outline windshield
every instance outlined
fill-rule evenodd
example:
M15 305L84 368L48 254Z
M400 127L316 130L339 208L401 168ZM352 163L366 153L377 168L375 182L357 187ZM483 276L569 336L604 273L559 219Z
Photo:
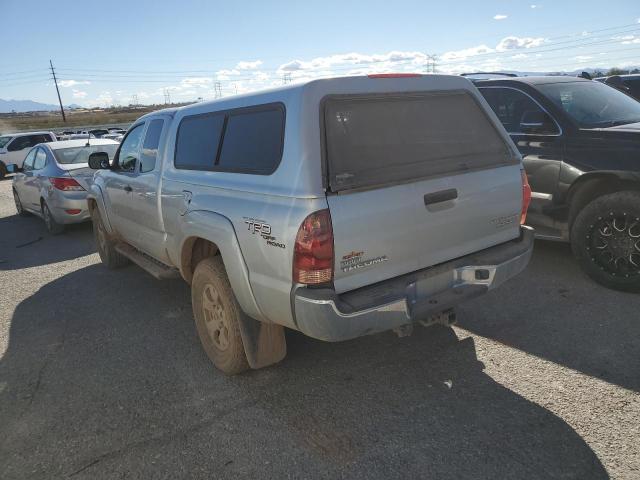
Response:
M0 148L2 148L6 146L13 137L11 136L1 136L0 139Z
M88 163L88 158L91 153L98 152L106 152L108 155L111 162L119 145L115 144L107 144L105 145L93 145L88 147L84 146L59 149L54 150L55 157L59 164L83 164Z
M598 82L564 82L560 83L543 84L538 87L543 94L564 111L582 128L590 128L607 127L632 123L640 122L640 103L627 95L611 87Z

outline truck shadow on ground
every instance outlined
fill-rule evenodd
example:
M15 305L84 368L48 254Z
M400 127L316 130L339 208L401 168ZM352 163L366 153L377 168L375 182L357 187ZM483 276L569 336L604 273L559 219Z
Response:
M95 252L91 224L87 223L68 225L62 234L54 236L48 233L43 220L34 215L23 216L16 215L0 218L0 270L14 270L50 264L87 255Z
M460 326L479 335L493 339L512 347L635 391L640 390L640 295L609 290L592 281L582 273L567 244L541 241L536 241L534 255L526 273L521 275L487 295L462 305L459 309Z
M140 477L245 478L560 478L593 479L608 478L605 469L584 440L559 417L496 383L484 373L471 338L461 339L449 328L417 329L413 336L401 339L387 333L337 344L319 342L294 333L288 334L288 356L280 366L229 378L214 370L200 347L193 324L188 286L180 281L158 282L133 266L115 273L98 264L75 271L47 284L17 307L11 321L8 347L0 366L0 478L46 478L68 476L75 478Z

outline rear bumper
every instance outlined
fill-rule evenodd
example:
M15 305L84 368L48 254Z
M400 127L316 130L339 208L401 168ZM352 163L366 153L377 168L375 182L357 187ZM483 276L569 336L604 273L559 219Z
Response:
M76 192L62 192L55 189L46 200L49 206L55 221L61 224L67 224L78 223L90 220L90 213L88 207L86 191ZM67 211L74 211L81 210L77 213L70 213Z
M435 315L464 301L478 296L498 286L524 270L530 259L533 250L534 232L530 227L521 227L521 233L519 238L452 261L385 281L344 294L339 295L330 289L297 288L293 293L293 303L297 327L303 333L311 337L327 341L339 341L396 328Z

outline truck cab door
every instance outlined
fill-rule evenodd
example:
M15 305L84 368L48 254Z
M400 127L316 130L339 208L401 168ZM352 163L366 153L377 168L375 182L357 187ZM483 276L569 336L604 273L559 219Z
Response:
M166 136L165 127L168 123L168 117L157 116L133 128L124 139L114 162L118 166L107 177L106 187L110 203L110 210L114 215L115 228L124 240L142 251L162 261L167 260L164 245L164 231L160 209L160 199L158 195L161 170L161 160L159 156L159 148Z
M554 197L558 192L558 182L564 154L564 139L559 124L538 102L525 92L514 87L498 86L490 86L479 88L509 134L522 156L524 165L532 191L532 198L527 217L527 223L535 227L537 236L557 237L560 233L555 229L554 208Z
M140 123L129 130L123 140L115 156L111 170L105 171L103 175L104 187L103 195L111 225L117 233L121 237L127 242L135 245L135 240L136 231L130 220L131 216L130 211L133 201L131 180L135 175L135 171L138 161L145 124Z

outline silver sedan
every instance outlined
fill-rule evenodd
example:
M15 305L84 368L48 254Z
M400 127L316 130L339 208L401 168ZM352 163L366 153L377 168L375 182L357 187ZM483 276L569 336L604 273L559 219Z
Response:
M112 160L119 145L114 140L86 139L61 141L36 145L26 156L22 171L13 176L13 194L17 211L21 215L32 213L43 218L47 228L53 234L62 233L64 225L91 220L86 199L87 190L93 179L93 171L88 166L88 157L93 152L106 152Z

